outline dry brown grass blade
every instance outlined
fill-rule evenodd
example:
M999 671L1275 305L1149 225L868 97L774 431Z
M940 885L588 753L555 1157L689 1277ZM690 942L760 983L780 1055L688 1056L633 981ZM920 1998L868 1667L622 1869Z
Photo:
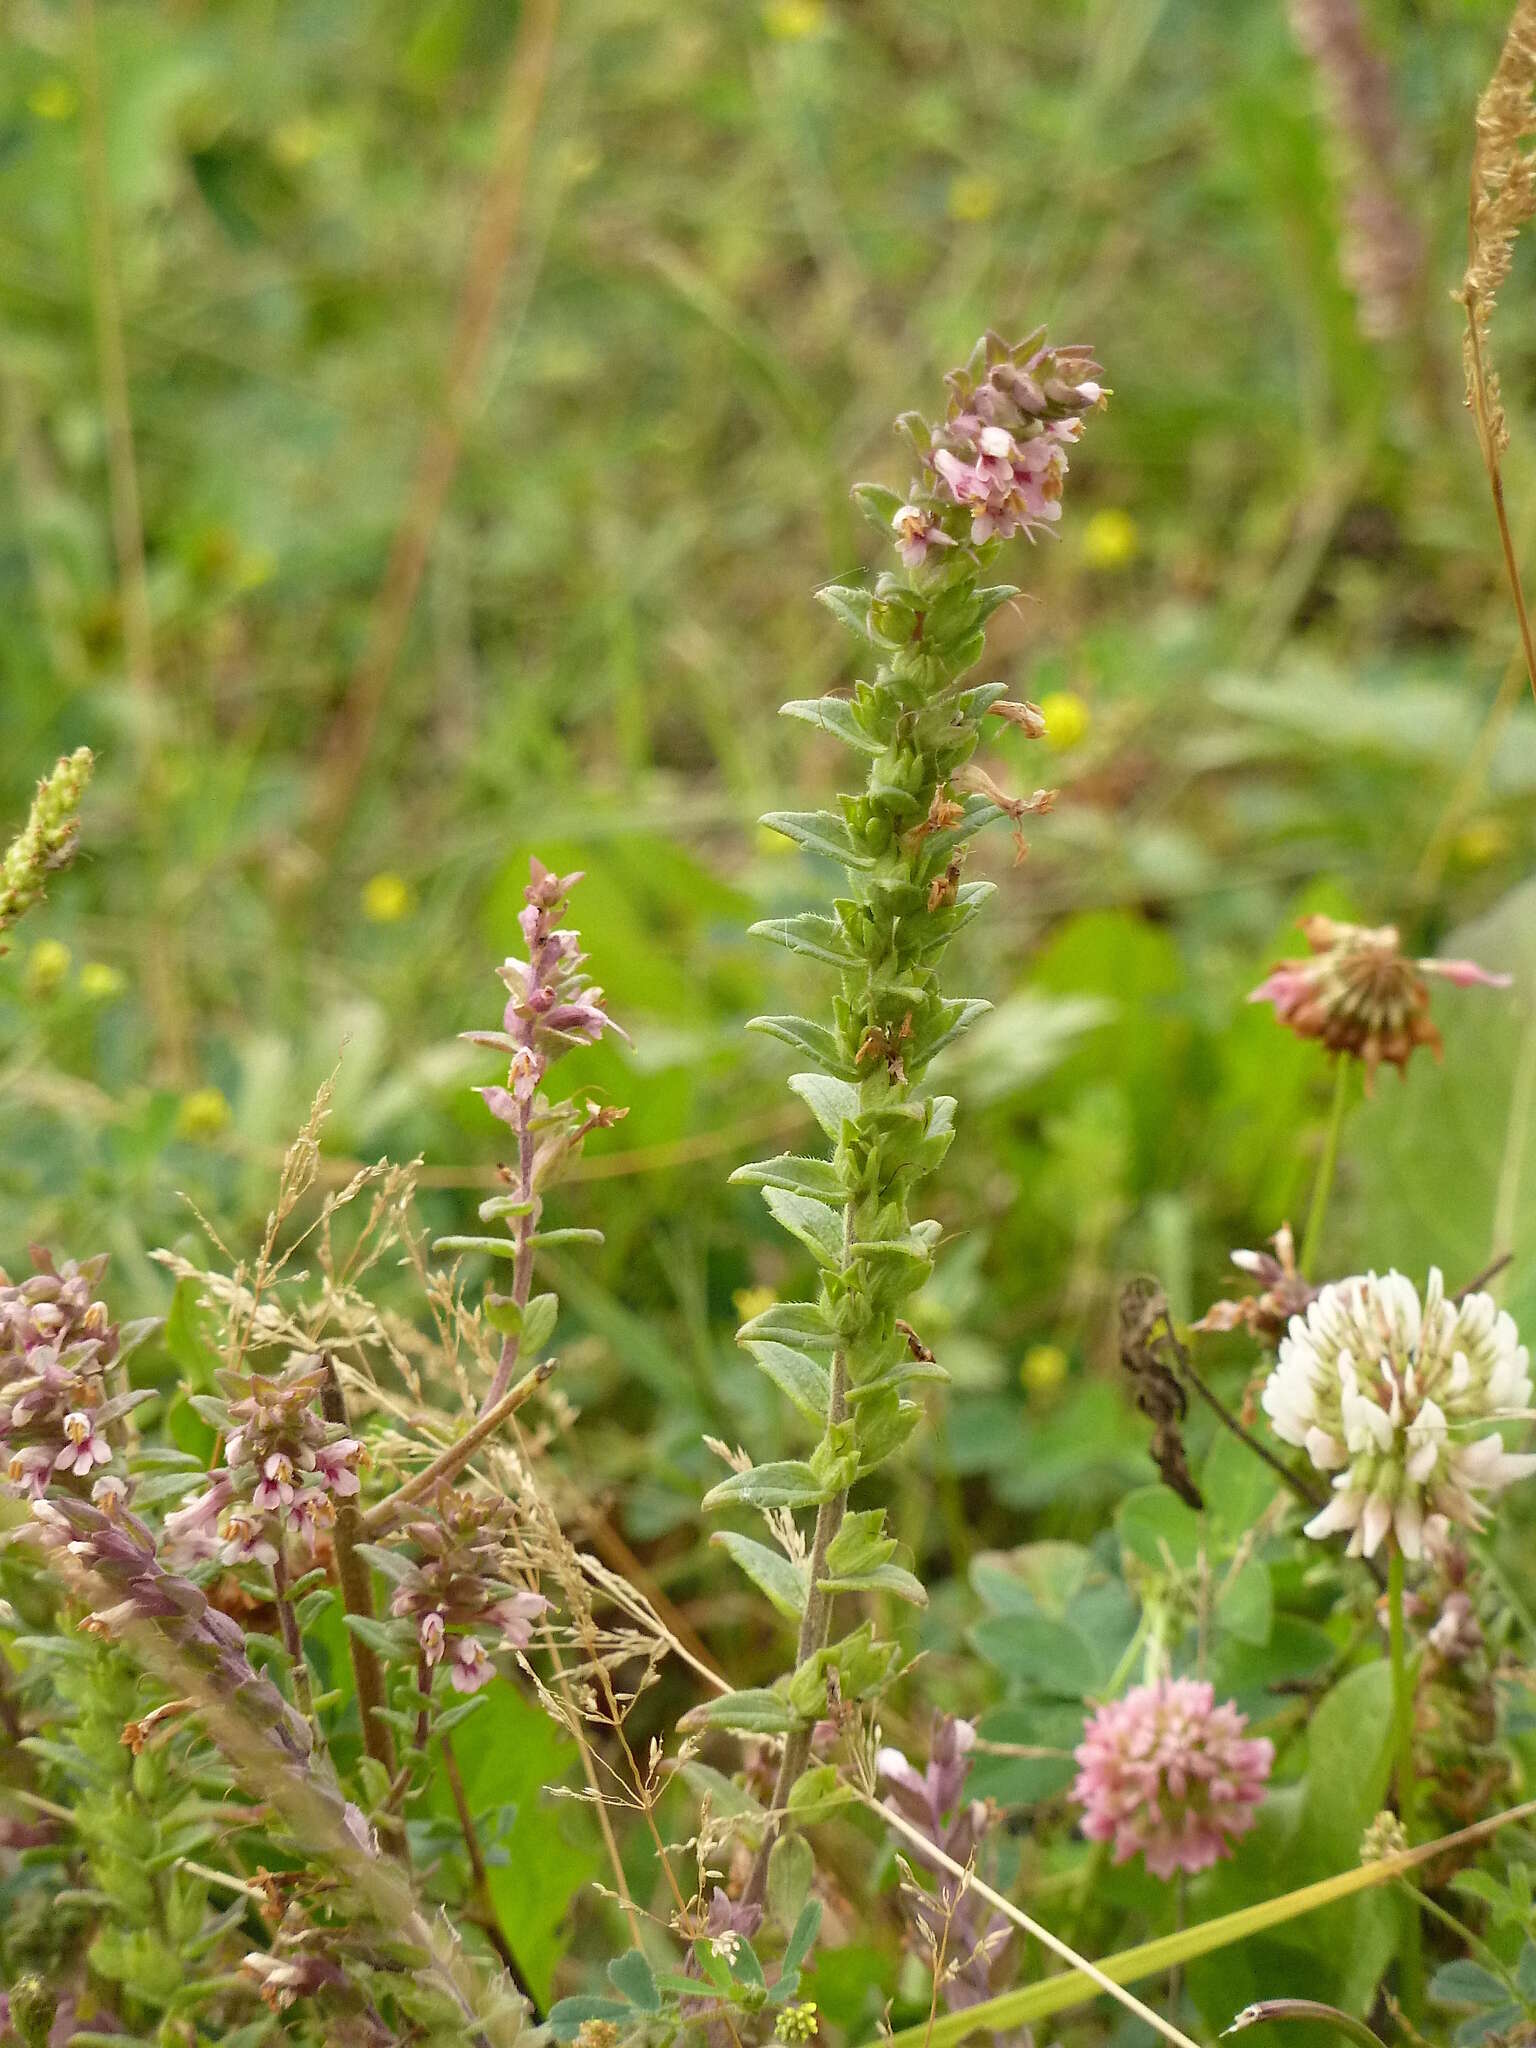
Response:
M363 654L327 736L312 823L315 834L327 844L337 836L356 795L462 449L465 425L493 334L496 308L521 221L533 140L550 75L559 17L559 0L525 0L506 81L498 144L461 287L445 373L442 411L426 437L374 605Z
M1501 456L1509 441L1499 382L1490 354L1491 319L1499 289L1509 274L1516 236L1536 211L1536 152L1525 146L1536 140L1536 0L1518 0L1498 63L1478 105L1469 194L1467 270L1456 296L1467 312L1464 347L1468 406L1473 411L1481 454L1487 471L1528 677L1536 696L1536 652L1504 501Z

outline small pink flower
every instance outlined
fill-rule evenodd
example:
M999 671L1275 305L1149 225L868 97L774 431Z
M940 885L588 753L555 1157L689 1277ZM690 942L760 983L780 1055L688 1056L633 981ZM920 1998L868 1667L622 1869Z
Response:
M103 1474L94 1481L91 1492L91 1500L111 1520L116 1520L126 1507L128 1498L128 1489L125 1480L115 1474Z
M320 1536L335 1524L335 1507L330 1495L321 1487L308 1487L296 1494L286 1513L287 1526L314 1552L318 1549Z
M502 1645L509 1649L522 1649L530 1640L533 1621L548 1608L549 1602L539 1593L524 1591L498 1603L489 1609L486 1618L502 1630Z
M283 1452L271 1452L262 1464L264 1476L253 1491L252 1502L257 1509L270 1512L290 1507L297 1494L292 1460Z
M1273 1762L1273 1746L1267 1739L1245 1737L1246 1719L1230 1701L1216 1706L1211 1684L1188 1679L1169 1679L1136 1688L1096 1710L1074 1755L1081 1769L1071 1794L1084 1808L1082 1831L1089 1840L1113 1842L1113 1862L1122 1864L1140 1851L1151 1874L1166 1879L1178 1868L1194 1874L1230 1854L1230 1842L1250 1830Z
M466 1695L475 1693L495 1676L495 1666L481 1643L472 1635L459 1635L450 1644L450 1662L451 1682L455 1690Z
M442 1610L431 1610L421 1616L418 1628L418 1638L423 1660L429 1669L434 1667L443 1656L445 1644L445 1622Z
M219 1518L231 1498L232 1490L228 1477L220 1477L208 1488L165 1517L164 1532L168 1543L174 1550L183 1550L193 1555L215 1555L221 1548L217 1532Z
M63 1417L62 1428L67 1441L54 1460L55 1469L88 1477L96 1465L105 1465L111 1461L112 1451L104 1436L97 1431L90 1415L83 1410L73 1410Z
M251 1562L272 1565L276 1563L277 1550L267 1536L265 1518L241 1503L230 1509L223 1523L223 1543L219 1553L221 1560L230 1565Z
M10 1458L7 1467L7 1480L26 1497L41 1501L53 1466L53 1458L47 1447L35 1445L17 1450Z
M892 526L898 538L898 550L905 565L910 568L921 567L931 547L952 547L957 544L922 507L909 503L901 507L893 517Z
M321 1482L338 1498L348 1498L359 1493L360 1482L355 1468L363 1447L359 1439L344 1437L337 1441L317 1447L313 1454L314 1469Z

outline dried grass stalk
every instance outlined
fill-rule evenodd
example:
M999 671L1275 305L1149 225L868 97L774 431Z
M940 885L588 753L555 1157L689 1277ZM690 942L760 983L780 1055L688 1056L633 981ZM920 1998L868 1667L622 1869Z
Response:
M1536 137L1536 0L1518 0L1497 66L1478 104L1468 208L1469 264L1456 296L1467 312L1464 346L1468 406L1472 410L1491 491L1529 679L1536 696L1536 653L1505 508L1500 458L1509 440L1497 373L1491 367L1490 327L1499 289L1509 274L1515 238L1536 211L1536 154L1524 146Z

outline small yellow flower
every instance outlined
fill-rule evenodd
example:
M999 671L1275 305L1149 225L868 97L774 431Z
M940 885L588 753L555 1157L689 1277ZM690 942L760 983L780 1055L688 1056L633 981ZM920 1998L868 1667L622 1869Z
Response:
M1084 736L1090 724L1090 713L1082 697L1071 691L1050 692L1042 699L1040 708L1045 724L1046 737L1053 747L1065 750L1077 744Z
M232 579L235 590L243 592L252 591L270 582L277 571L277 558L269 548L256 548L239 552L233 568Z
M1481 868L1491 865L1510 851L1511 835L1506 823L1495 817L1482 817L1468 821L1455 836L1452 845L1453 856L1459 865L1466 868Z
M732 1297L734 1308L741 1322L745 1323L763 1313L775 1303L777 1297L773 1289L766 1286L752 1286L736 1290Z
M28 96L27 103L30 111L40 119L55 122L62 122L72 117L78 108L78 96L74 86L68 79L61 76L53 76L40 82Z
M361 893L361 907L366 920L378 924L393 924L408 916L413 906L413 897L410 887L400 875L391 871L382 871L369 878Z
M219 1088L209 1085L192 1091L181 1099L178 1109L175 1128L178 1136L189 1140L207 1140L218 1136L230 1123L232 1113L227 1099Z
M106 962L92 961L82 964L79 976L79 988L82 995L94 1002L110 1002L122 995L127 987L126 977L118 968Z
M804 40L818 33L824 24L826 11L821 0L769 0L762 10L763 25L771 38L787 41Z
M1104 508L1091 515L1083 529L1082 552L1090 567L1103 570L1115 570L1127 566L1139 553L1140 537L1136 521L1120 508Z
M272 152L279 162L293 169L299 168L320 154L325 144L325 130L319 122L307 115L298 115L275 130L271 139Z
M1064 1382L1068 1369L1068 1357L1058 1344L1041 1343L1030 1346L1024 1357L1020 1370L1020 1381L1030 1393L1044 1396L1054 1393Z
M57 992L67 977L72 963L70 948L58 939L39 940L29 951L25 973L26 994L34 998L45 998Z
M950 182L947 198L947 211L951 220L961 223L980 223L991 219L996 212L1001 196L1001 189L997 180L984 174L957 174Z

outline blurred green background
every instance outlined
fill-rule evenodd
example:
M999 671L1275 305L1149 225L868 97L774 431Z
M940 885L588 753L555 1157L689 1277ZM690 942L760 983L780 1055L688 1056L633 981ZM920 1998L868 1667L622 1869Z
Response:
M1019 565L1031 597L995 620L988 662L1048 709L1048 740L999 739L991 766L1009 785L1062 787L1018 868L1004 836L981 857L1003 889L961 948L954 985L998 1005L953 1063L964 1127L935 1199L957 1233L922 1315L957 1384L912 1458L902 1525L941 1588L926 1639L954 1646L974 1544L1098 1527L1110 1497L1151 1472L1114 1384L1113 1295L1126 1271L1154 1266L1183 1315L1221 1291L1227 1252L1302 1216L1329 1092L1324 1063L1242 1000L1312 906L1400 923L1418 951L1465 926L1494 965L1530 930L1536 743L1456 356L1471 112L1503 36L1503 0L1373 0L1364 15L1391 79L1405 197L1428 250L1416 318L1392 341L1366 339L1338 252L1349 171L1280 0L790 0L703 9L656 0L136 3L19 1L0 76L1 812L19 823L34 777L82 741L100 752L79 862L0 962L0 1257L109 1249L123 1313L165 1306L152 1246L190 1241L189 1197L240 1248L261 1228L281 1150L346 1042L326 1165L421 1152L430 1224L463 1228L496 1157L496 1131L467 1085L490 1075L454 1034L492 1017L529 852L588 872L575 903L597 974L637 1050L583 1053L578 1080L630 1106L558 1202L608 1244L559 1268L569 1389L584 1413L565 1453L709 1641L741 1658L744 1599L699 1544L706 1429L771 1456L793 1428L731 1342L739 1296L805 1281L734 1165L807 1135L778 1052L743 1020L827 996L743 928L826 892L831 876L755 827L760 810L821 801L845 763L774 710L852 677L850 647L809 593L864 558L847 484L905 477L890 418L938 402L940 376L987 324L1095 343L1115 397L1075 456L1062 537ZM1443 1261L1455 1286L1531 1219L1531 1032L1518 1005L1442 990L1448 1067L1424 1059L1351 1120L1327 1260ZM1506 474L1519 538L1535 527L1532 298L1523 258L1495 326L1515 439ZM1222 1370L1238 1395L1253 1359L1233 1342Z

